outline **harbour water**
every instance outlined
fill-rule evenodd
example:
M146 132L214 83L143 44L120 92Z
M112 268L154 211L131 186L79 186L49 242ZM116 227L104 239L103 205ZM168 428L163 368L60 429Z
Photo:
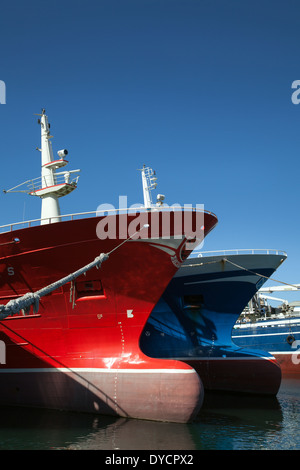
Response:
M300 378L284 378L277 397L240 396L206 393L204 404L195 422L187 424L164 423L116 418L69 412L5 407L0 408L0 450L100 450L104 451L143 450L161 451L233 450L300 450L299 420L300 414Z

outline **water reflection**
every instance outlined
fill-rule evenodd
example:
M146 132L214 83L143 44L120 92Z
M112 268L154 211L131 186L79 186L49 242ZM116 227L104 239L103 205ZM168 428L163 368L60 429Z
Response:
M98 415L20 408L6 408L1 410L0 449L97 449L101 450L160 449L195 449L196 445L193 441L188 425L118 418L107 417Z
M277 433L281 431L283 423L283 413L279 402L276 397L257 396L245 396L230 394L207 393L205 399L204 405L198 417L196 422L190 425L194 430L197 435L197 449L222 450L238 450L267 448L264 443L267 433Z
M300 408L300 384L299 380L284 380L277 398L262 396L245 396L220 393L206 393L203 406L195 422L191 424L183 424L165 423L109 417L89 414L20 408L0 408L0 449L70 449L79 450L88 449L111 450L155 450L240 449L300 449L300 440L298 428Z

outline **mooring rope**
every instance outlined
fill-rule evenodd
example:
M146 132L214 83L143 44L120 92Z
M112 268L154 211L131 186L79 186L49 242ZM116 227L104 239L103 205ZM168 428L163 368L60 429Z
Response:
M98 270L104 260L108 259L109 255L131 239L144 228L150 225L145 223L142 227L107 253L102 253L92 262L61 279L35 292L29 292L18 298L10 300L6 305L0 305L0 320L4 319L8 316L14 315L22 310L28 312L32 304L33 306L34 313L38 313L40 298L46 295L68 283L71 282L70 295L70 300L73 306L75 305L75 287L73 281L82 274L83 274L96 266Z
M222 259L206 262L191 264L185 264L180 267L182 268L198 266L201 266L218 263L221 261L222 262L227 262L233 265L238 268L246 271L257 276L262 277L266 279L292 287L298 290L300 290L300 286L291 284L289 283L272 278L248 269L231 261L226 258L222 258Z
M102 262L108 259L108 254L102 253L92 262L88 264L74 272L55 282L35 292L29 292L19 298L10 300L6 305L0 305L0 320L2 320L8 316L13 315L19 312L20 310L29 311L29 309L33 304L34 313L38 313L40 298L50 293L60 287L70 282L74 281L77 277L95 267L98 269L101 266Z
M239 268L247 271L258 276L265 278L274 282L277 282L299 290L300 288L299 286L284 282L285 281L280 281L276 279L266 276L248 269L235 263L231 261L226 258L224 258L224 260L233 265Z

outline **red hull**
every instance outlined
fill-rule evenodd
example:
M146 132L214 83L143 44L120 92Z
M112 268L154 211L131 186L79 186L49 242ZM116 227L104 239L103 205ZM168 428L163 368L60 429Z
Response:
M295 351L289 354L287 353L281 353L283 354L276 353L272 353L281 367L282 375L285 376L285 375L290 376L300 376L300 355L299 350L295 350Z
M157 239L130 240L117 248L102 265L99 270L94 268L76 279L74 292L69 283L41 299L38 313L34 315L8 317L0 323L0 339L5 345L5 361L0 362L0 403L39 406L96 412L129 417L180 422L187 422L197 414L203 399L203 388L200 378L193 368L181 362L147 358L139 349L139 337L152 310L182 262L186 238L176 239L175 235L182 234L174 227L169 240ZM0 303L4 304L30 291L34 292L78 269L90 262L101 253L107 253L119 245L122 240L112 239L99 240L96 234L97 219L90 218L33 227L0 235L1 270ZM205 235L213 228L217 221L214 215L205 212ZM70 294L75 293L75 306L70 300ZM128 225L135 216L128 216ZM13 238L19 239L18 243L11 243ZM118 222L125 216L118 216Z

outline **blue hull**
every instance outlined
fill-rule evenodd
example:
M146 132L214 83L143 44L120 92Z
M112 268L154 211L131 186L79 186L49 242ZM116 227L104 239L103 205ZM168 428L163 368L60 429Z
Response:
M253 393L276 394L281 383L281 370L273 356L265 351L241 347L233 342L231 336L233 327L242 311L256 292L273 273L285 258L283 254L249 254L225 256L214 256L188 259L171 282L151 314L140 338L140 345L143 352L150 357L179 359L193 366L199 374L206 389ZM244 268L239 268L235 264Z

